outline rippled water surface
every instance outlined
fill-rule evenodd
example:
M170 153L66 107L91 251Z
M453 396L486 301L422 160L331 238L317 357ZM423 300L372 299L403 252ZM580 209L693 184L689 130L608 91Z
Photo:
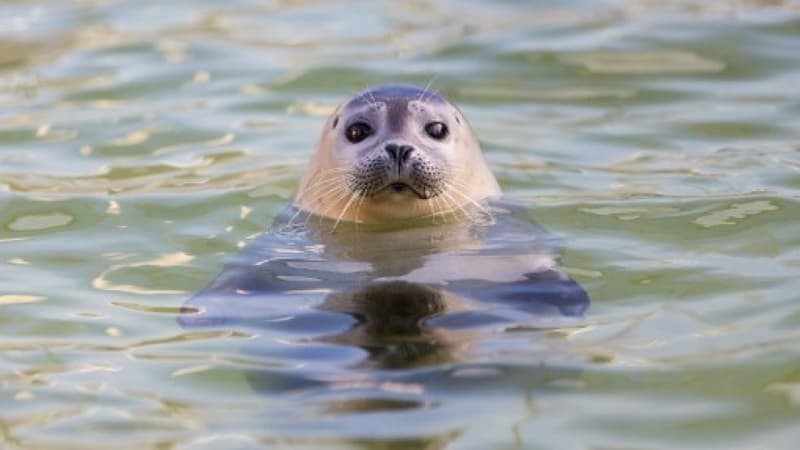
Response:
M464 2L246 1L0 0L0 448L75 448L202 449L282 448L452 449L577 448L795 448L800 430L800 4L789 1L662 1ZM390 325L388 334L369 326L383 311L358 311L372 291L354 294L345 315L339 298L262 303L256 327L242 319L190 327L193 298L268 227L289 202L326 115L343 99L371 84L391 81L428 85L462 106L505 192L565 247L557 270L580 283L592 302L580 320L540 322L527 313L495 320L451 320L436 301L399 312L431 319ZM223 315L252 311L231 302ZM404 296L431 299L423 288Z

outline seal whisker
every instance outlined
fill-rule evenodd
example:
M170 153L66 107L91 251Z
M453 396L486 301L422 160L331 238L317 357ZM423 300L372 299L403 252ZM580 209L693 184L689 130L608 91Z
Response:
M445 187L440 195L447 200L450 207L452 211L459 210L467 217L472 217L466 211L463 207L463 202L458 201L458 200L453 194L453 190L454 188L449 182Z
M437 215L436 210L434 207L436 203L436 201L435 203L436 197L432 197L428 202L425 202L428 204L430 211L430 215L432 219L433 224L436 224L436 217Z
M316 185L327 181L333 179L344 179L346 176L346 174L337 175L333 177L329 177L325 176L326 173L334 169L327 169L315 173L311 176L308 179L305 183L305 188L308 189L312 188ZM343 169L339 169L345 172L347 171Z
M348 177L344 175L338 175L336 176L323 178L312 180L308 187L310 188L314 188L327 185L328 184L341 181Z
M340 222L341 222L342 218L347 211L351 205L354 199L358 197L358 193L353 193L347 202L337 218L332 228L331 233L334 233Z
M343 180L321 180L309 186L305 190L303 195L297 198L301 200L307 196L311 198L315 198L321 201L327 197L344 191L344 189L340 187Z
M320 197L320 200L326 200L326 203L330 203L328 207L323 212L322 216L326 216L328 212L335 207L343 200L348 197L351 193L344 189L339 189L330 192Z
M360 208L362 204L366 197L362 196L359 196L359 199L356 205L355 216L355 225L356 233L358 233L359 229L358 227L360 222L359 217Z
M447 222L447 213L450 211L451 207L447 201L448 200L444 197L440 195L431 199L436 201L437 209L438 210L437 214L441 216L442 220L442 224Z
M458 210L466 217L473 220L473 216L464 208L464 206L453 197L450 192L445 191L442 194L451 201L450 205L456 207L449 210L453 215L454 219L458 218L455 213L456 210Z
M438 78L439 74L434 74L426 85L420 93L416 100L419 101L424 101L426 93L428 93L434 81Z
M434 198L429 199L427 203L429 205L430 213L430 217L431 217L434 224L436 223L436 220L439 213L439 205L435 196Z
M322 213L318 215L318 223L321 223L323 218L327 216L328 211L337 206L343 199L347 197L348 193L347 189L340 188L324 193L319 196L320 203L324 202L329 204L328 208L325 209ZM310 219L312 215L308 215L303 225L307 226Z
M286 228L291 228L295 219L302 213L305 212L303 209L299 208L298 207L296 212L295 212L287 223Z
M311 190L315 190L324 188L328 188L329 186L334 185L340 184L347 180L348 176L346 175L340 175L336 176L327 178L323 178L319 180L312 180L312 182L305 188Z
M345 179L343 176L341 179L328 179L320 180L316 182L312 185L308 186L307 189L317 191L315 190L326 189L332 185L336 186L341 184Z
M377 104L377 100L375 99L374 94L372 90L368 91L368 97L367 99L369 107Z
M458 189L454 184L450 184L451 192L455 193L469 202L479 209L483 213L491 219L493 219L491 212L485 207L476 201L471 197L465 194Z
M442 206L440 214L441 214L443 223L447 223L449 219L448 220L448 216L457 220L457 216L455 215L452 200L450 200L444 196L437 196Z
M330 187L328 186L333 185L340 184L345 181L348 177L344 175L341 176L328 178L320 180L307 188L310 189L316 189Z

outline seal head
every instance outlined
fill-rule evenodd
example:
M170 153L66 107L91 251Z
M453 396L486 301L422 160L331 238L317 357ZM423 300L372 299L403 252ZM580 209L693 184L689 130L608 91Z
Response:
M426 89L408 85L381 85L362 92L338 107L327 121L315 153L295 199L295 206L316 215L354 222L379 223L400 219L435 215L463 208L467 204L475 204L487 197L500 194L500 189L481 153L478 142L462 113L443 97Z

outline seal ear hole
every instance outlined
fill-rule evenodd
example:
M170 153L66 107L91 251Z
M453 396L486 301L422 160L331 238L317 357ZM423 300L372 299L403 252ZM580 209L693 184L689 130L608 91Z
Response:
M337 126L339 122L339 117L338 115L333 119L332 129L335 129Z
M457 114L454 115L456 122L460 125L461 125L461 121L459 115Z

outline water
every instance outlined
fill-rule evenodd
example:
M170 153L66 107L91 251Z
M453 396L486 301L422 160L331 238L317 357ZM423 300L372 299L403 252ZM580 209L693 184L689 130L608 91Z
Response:
M793 448L800 433L799 233L800 153L800 7L794 2L725 1L409 2L220 2L44 1L0 1L0 448ZM357 344L391 345L366 327L347 334L357 302L282 304L296 315L277 310L271 324L195 327L180 324L181 310L268 228L289 201L326 115L341 100L368 85L388 81L429 84L461 106L470 121L507 196L528 206L528 213L565 246L557 270L578 282L592 301L582 320L541 324L525 311L497 308L502 320L465 326L445 322L403 332L421 336L419 359L409 366L391 364L392 354L372 355ZM423 316L438 304L421 302Z

